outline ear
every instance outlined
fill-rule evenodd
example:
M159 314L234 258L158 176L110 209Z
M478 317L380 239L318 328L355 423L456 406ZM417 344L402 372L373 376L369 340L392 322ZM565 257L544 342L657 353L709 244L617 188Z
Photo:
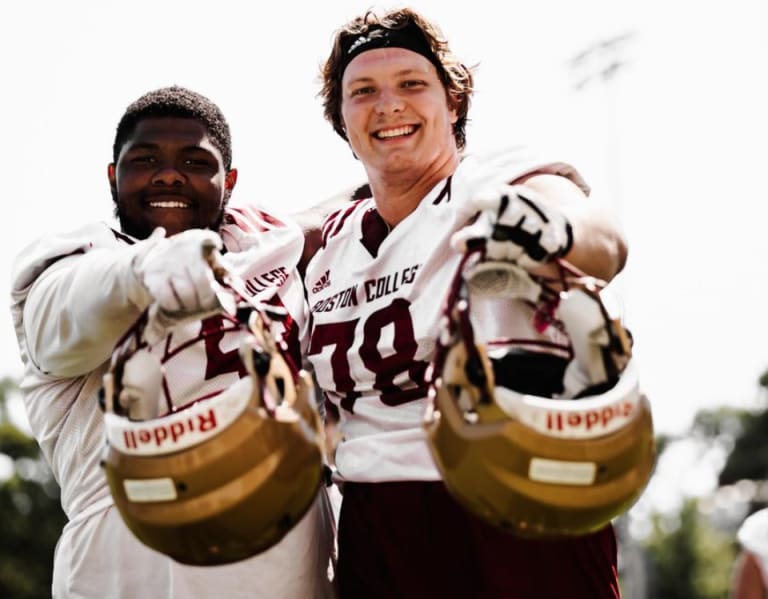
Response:
M117 192L116 177L116 169L114 163L110 163L107 170L108 178L113 197L113 198L117 198L116 190Z
M450 122L453 126L458 120L458 111L460 103L460 99L455 96L449 96L449 102Z
M225 175L224 187L225 193L225 200L228 201L234 188L237 181L238 173L237 169L230 169Z
M345 141L349 142L349 137L347 131L347 127L345 122L343 113L340 110L339 116L338 129L336 129L337 134L339 134Z
M238 173L237 169L230 169L225 176L225 189L231 192L233 189L237 181Z

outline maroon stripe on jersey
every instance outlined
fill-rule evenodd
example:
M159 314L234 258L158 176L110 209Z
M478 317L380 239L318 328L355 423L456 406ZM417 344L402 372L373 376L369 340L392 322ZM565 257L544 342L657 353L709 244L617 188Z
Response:
M322 244L324 248L326 242L331 230L336 223L336 218L341 212L341 210L338 210L331 213L326 219L323 224L322 229Z
M449 202L451 198L450 193L451 187L452 177L449 177L444 186L436 198L433 202L433 205L437 205L442 202L443 199L447 198L446 202Z
M380 246L389 233L389 227L374 207L372 207L363 215L362 222L362 236L360 240L362 244L372 257L377 257Z
M323 240L323 248L329 239L334 236L338 234L342 228L344 224L349 217L359 205L361 201L355 201L352 205L344 211L338 220L336 227L330 232L331 227L324 233Z
M267 223L276 227L283 227L286 225L281 220L270 214L261 210L251 207L247 207L251 210L257 212L260 217Z
M250 232L254 230L261 232L269 230L269 225L284 226L282 222L258 209L247 206L242 207L230 207L225 214L225 223L230 224L234 224L246 232Z

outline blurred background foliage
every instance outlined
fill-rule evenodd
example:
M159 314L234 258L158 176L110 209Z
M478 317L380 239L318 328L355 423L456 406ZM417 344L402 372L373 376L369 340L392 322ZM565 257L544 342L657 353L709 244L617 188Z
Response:
M714 448L723 453L722 466L716 476L716 488L704 496L685 496L676 512L650 510L647 515L643 535L632 534L627 514L616 520L623 599L727 599L730 593L734 566L739 548L735 540L736 530L746 516L768 504L768 410L749 411L723 407L698 413L685 439L696 439L704 453ZM59 490L40 454L38 445L11 414L10 403L20 404L15 381L3 378L0 382L0 531L0 596L7 599L50 598L51 567L55 545L66 520L59 503ZM684 439L658 436L659 459L670 448ZM757 382L764 395L768 388L767 371Z
M46 465L41 458L38 443L15 424L9 413L9 401L16 389L16 383L4 378L0 383L0 471L2 475L0 482L0 576L0 597L7 599L39 599L51 596L52 559L55 546L66 519L59 502L59 489Z
M698 500L690 498L685 500L682 509L672 521L658 514L652 516L652 535L643 543L648 559L648 587L652 591L646 596L669 599L714 599L727 598L730 591L733 567L736 556L733 533L718 529L701 514Z

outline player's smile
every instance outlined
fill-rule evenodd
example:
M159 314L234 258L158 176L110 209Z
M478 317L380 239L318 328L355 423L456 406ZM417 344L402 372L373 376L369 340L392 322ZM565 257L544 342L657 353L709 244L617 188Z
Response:
M400 139L409 137L415 133L420 127L419 125L405 125L397 127L377 130L373 133L373 137L378 140L386 141L387 140Z
M145 206L150 209L193 209L196 203L191 199L182 194L166 192L159 193L155 192L146 194L144 201Z

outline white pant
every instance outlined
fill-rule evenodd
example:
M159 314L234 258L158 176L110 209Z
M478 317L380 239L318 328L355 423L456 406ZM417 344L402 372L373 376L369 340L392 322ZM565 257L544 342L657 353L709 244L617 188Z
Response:
M67 525L57 546L54 562L53 595L54 599L155 599L225 597L229 599L331 599L334 595L330 581L335 527L327 495L324 488L309 512L281 542L264 553L243 561L223 566L195 567L180 564L142 544L125 526L116 508L109 507L83 520Z

